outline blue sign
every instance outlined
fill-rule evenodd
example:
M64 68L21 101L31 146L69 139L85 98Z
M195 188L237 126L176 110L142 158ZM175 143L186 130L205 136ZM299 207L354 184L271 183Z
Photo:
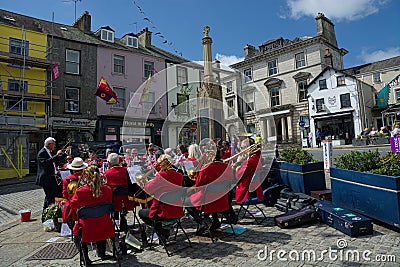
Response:
M300 121L299 124L300 127L304 127L305 125L305 121Z

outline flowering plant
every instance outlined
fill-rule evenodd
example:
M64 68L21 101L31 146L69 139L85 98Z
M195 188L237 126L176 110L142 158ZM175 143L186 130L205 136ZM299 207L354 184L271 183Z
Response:
M299 164L305 164L309 163L318 162L312 158L314 156L307 151L300 148L291 148L289 149L283 149L279 158L280 161L285 161L290 163Z

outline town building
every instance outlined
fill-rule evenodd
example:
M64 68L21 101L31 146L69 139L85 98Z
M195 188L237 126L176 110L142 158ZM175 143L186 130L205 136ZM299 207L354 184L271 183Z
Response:
M50 52L47 48L48 34L41 31L40 27L31 21L27 22L26 18L0 9L0 90L2 100L0 104L1 115L0 120L0 146L1 150L0 165L0 178L19 177L21 178L29 172L30 161L36 158L37 151L43 145L42 140L47 131L48 125L48 115L47 111L51 105L51 100L59 99L58 96L49 94L47 78L54 63L48 59Z
M244 60L230 66L242 74L237 85L237 95L243 97L243 104L237 107L242 110L238 112L244 124L253 134L260 132L263 142L294 143L299 143L308 133L310 128L308 118L307 93L306 88L310 81L316 77L327 65L337 69L343 69L343 56L348 52L344 49L338 47L333 23L321 13L316 16L317 35L313 37L301 37L289 40L282 37L268 41L259 45L258 49L251 45L246 45L244 49L245 56ZM301 121L305 122L303 127L298 127Z
M385 126L392 127L395 121L399 121L400 119L399 109L400 99L400 86L399 82L400 68L400 56L395 57L383 60L349 68L343 71L355 76L358 79L374 87L376 94L376 105L372 111L373 118L368 127L374 127L379 129L380 127Z
M348 144L358 135L360 135L362 129L371 123L372 119L372 110L375 106L375 91L373 87L342 71L336 70L328 66L318 75L312 80L306 88L308 92L308 108L310 116L310 130L315 137L316 128L320 129L322 135L322 139L332 140L333 146ZM313 146L316 147L316 137L312 138Z

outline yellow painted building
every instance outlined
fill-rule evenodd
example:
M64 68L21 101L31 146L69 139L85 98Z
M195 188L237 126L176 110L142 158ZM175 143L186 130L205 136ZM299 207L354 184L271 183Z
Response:
M29 160L36 156L32 151L37 151L41 134L46 131L47 125L47 113L50 97L46 94L47 76L50 73L52 64L47 59L47 34L23 29L25 27L16 27L4 24L0 24L0 98L0 178L22 177L29 172ZM9 18L11 25L13 18ZM22 148L22 153L18 150Z

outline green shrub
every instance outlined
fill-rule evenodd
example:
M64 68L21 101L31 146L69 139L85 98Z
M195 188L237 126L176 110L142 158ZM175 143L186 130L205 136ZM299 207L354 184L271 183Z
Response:
M289 149L284 149L280 154L279 160L281 161L285 161L290 163L301 164L305 164L315 162L317 161L313 159L313 155L311 154L307 151L300 148L291 148Z
M375 169L379 168L380 156L378 150L374 151L365 151L367 152L352 151L349 153L339 155L338 157L334 159L334 165L338 168L357 171L364 172L371 172Z
M379 162L377 168L372 171L373 173L378 174L393 176L400 176L400 153L396 153L390 152L386 155L381 157Z

